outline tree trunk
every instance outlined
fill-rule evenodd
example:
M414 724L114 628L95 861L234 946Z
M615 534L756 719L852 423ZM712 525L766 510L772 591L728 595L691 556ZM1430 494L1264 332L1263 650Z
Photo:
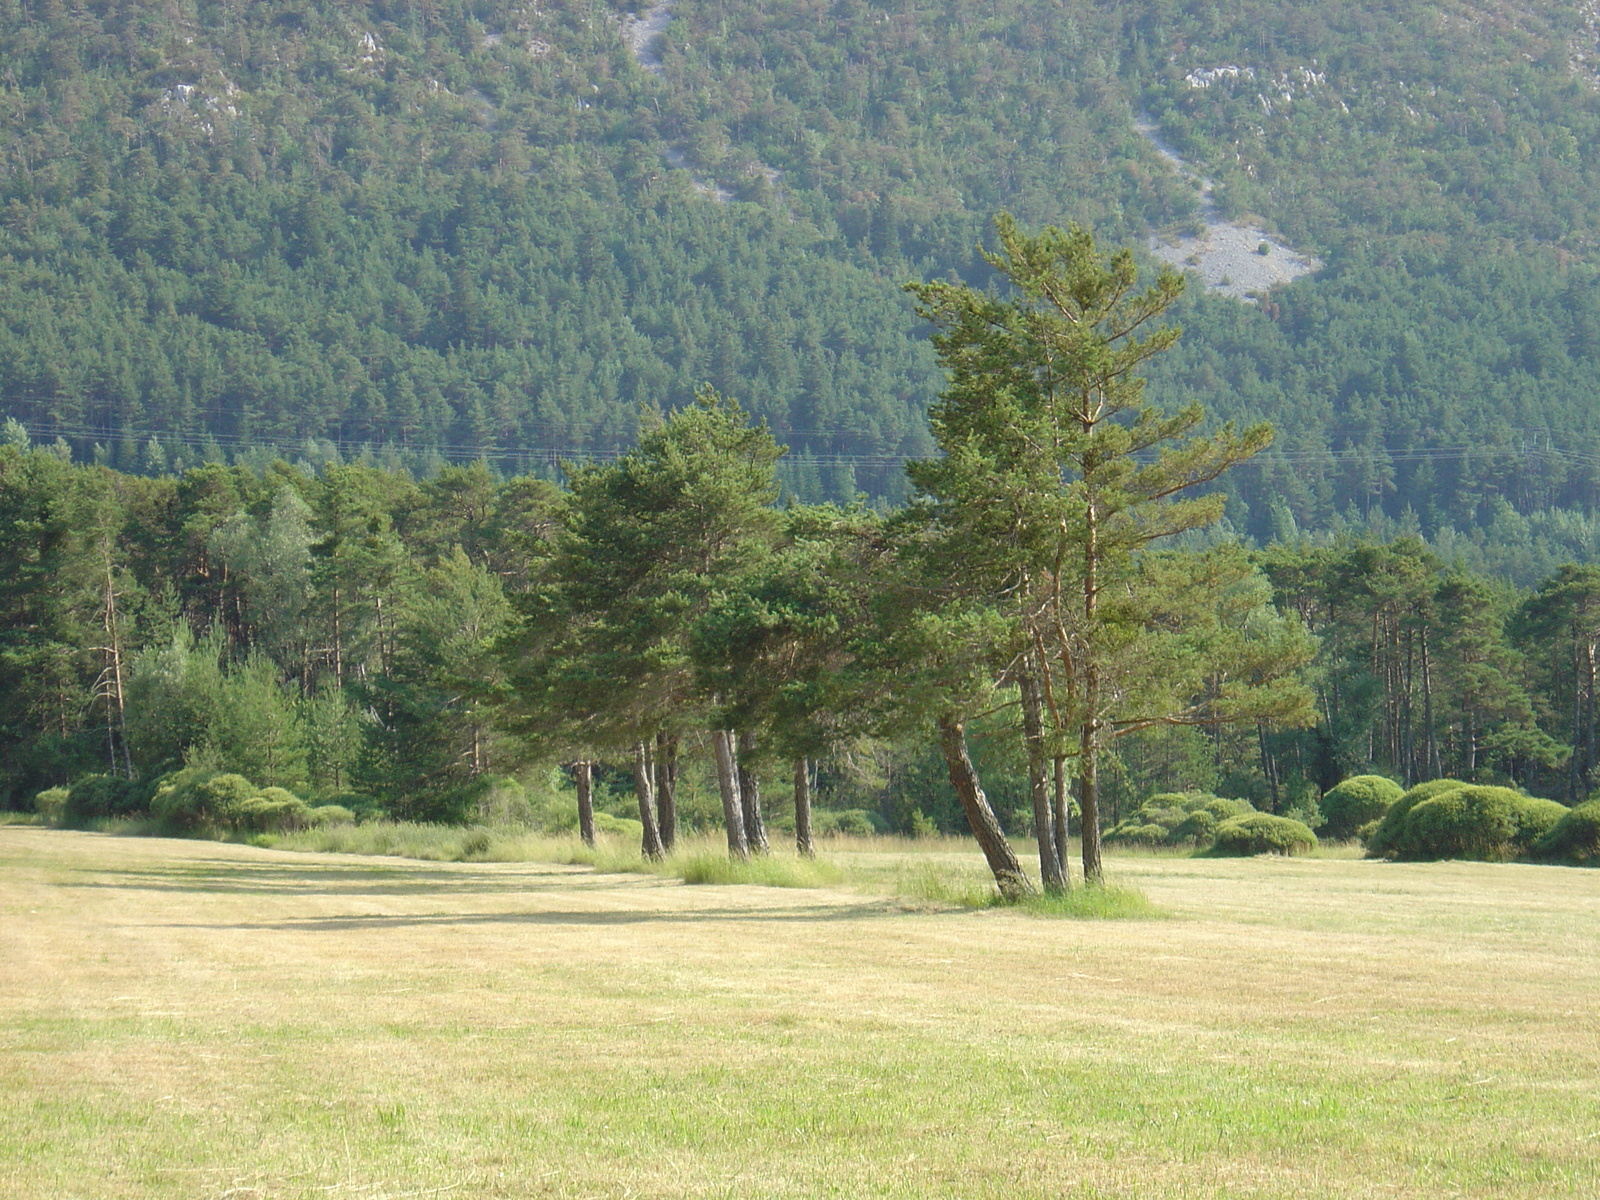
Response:
M807 858L815 858L815 850L811 824L811 801L809 775L809 761L805 758L798 758L794 764L794 796L796 847L799 854Z
M675 848L677 819L675 797L676 782L678 774L678 737L658 732L656 740L655 773L657 809L661 841L665 851L669 853Z
M1008 901L1016 901L1036 892L1006 838L984 793L967 751L963 726L953 715L945 714L938 719L940 748L946 763L952 785L974 835L984 853L1001 895Z
M580 836L584 844L592 848L596 845L596 837L592 791L592 763L586 759L573 763L573 770L576 787Z
M747 843L751 853L764 855L771 852L761 810L759 776L754 764L756 746L754 735L748 732L741 732L738 736L737 774Z
M739 783L730 734L724 730L715 730L712 735L713 746L730 856L737 859L749 859L749 848L744 828L742 804L739 792Z
M664 857L654 803L652 772L649 748L646 742L642 741L635 744L634 769L636 792L643 830L641 852L646 859L659 860Z
M1081 728L1079 770L1080 834L1085 885L1103 883L1097 768L1100 699L1098 669L1092 657L1085 655L1080 701L1084 718ZM1083 612L1086 635L1093 638L1098 616L1099 516L1092 494L1086 508L1083 589L1084 606Z
M1022 702L1022 709L1036 841L1038 846L1042 886L1046 894L1063 890L1060 867L1061 859L1057 849L1043 728L1043 699L1038 680L1030 670L1024 669L1018 678Z
M1084 722L1082 727L1079 772L1079 800L1082 811L1080 826L1084 878L1086 884L1098 884L1104 882L1101 852L1097 770L1098 732L1095 721Z
M1055 843L1062 889L1071 890L1071 875L1068 863L1069 855L1069 798L1067 786L1066 755L1055 755L1054 760L1054 809Z

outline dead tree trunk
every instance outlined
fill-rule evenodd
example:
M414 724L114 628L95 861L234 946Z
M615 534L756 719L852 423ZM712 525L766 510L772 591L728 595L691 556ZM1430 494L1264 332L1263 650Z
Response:
M940 746L953 788L967 818L969 825L985 856L1002 897L1013 902L1036 892L1006 838L983 791L967 750L963 725L950 713L938 719Z
M805 758L798 758L794 764L794 795L796 847L799 854L808 858L815 858L815 850L811 824L811 803L809 769L809 761Z
M592 790L592 772L593 764L587 760L580 760L573 764L573 769L577 798L580 837L585 845L593 848L596 843L596 836Z
M739 781L733 750L731 734L724 730L717 730L712 733L713 746L730 856L737 859L749 859L749 848L744 827L742 803L739 792Z
M648 743L641 741L635 744L634 760L635 787L643 830L641 852L646 859L659 860L664 857L654 803L652 771Z
M759 777L755 764L756 745L754 735L748 732L740 732L737 741L738 754L737 763L738 781L747 843L751 853L764 855L771 852L761 810Z

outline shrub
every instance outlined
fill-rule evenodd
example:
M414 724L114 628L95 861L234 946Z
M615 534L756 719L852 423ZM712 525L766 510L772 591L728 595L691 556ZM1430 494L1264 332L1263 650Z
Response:
M595 825L597 832L619 834L635 839L642 838L643 832L642 822L636 819L622 818L603 811L595 811Z
M1369 844L1380 824L1379 820L1373 820L1365 823L1356 830L1354 836L1365 845Z
M1255 812L1231 818L1217 826L1212 853L1230 856L1243 856L1271 853L1290 855L1315 849L1317 837L1307 825L1291 819Z
M133 815L143 807L143 792L134 781L115 776L93 774L80 777L70 785L61 815L62 824L69 826L78 826L96 820Z
M327 796L320 802L320 806L341 808L352 814L355 821L364 822L386 819L388 814L379 800L369 795L353 792L342 792Z
M1418 784L1406 791L1390 805L1370 837L1365 839L1368 855L1374 857L1395 855L1395 839L1411 809L1421 802L1448 791L1468 786L1465 782L1453 779L1439 779Z
M1569 809L1550 830L1535 845L1534 852L1537 857L1579 863L1589 863L1600 861L1600 799L1593 799Z
M1441 791L1411 807L1391 837L1391 852L1395 857L1411 860L1464 859L1502 861L1524 853L1553 829L1567 810L1553 801L1524 796L1511 788L1471 785Z
M240 832L267 833L278 833L307 828L313 823L310 807L284 788L271 787L240 802L227 823Z
M325 804L310 808L308 827L318 827L330 825L347 825L354 824L356 819L355 814L349 809L337 804Z
M180 832L195 832L218 828L230 828L239 817L246 802L259 794L247 779L237 774L215 772L199 768L186 768L160 780L151 802L151 815L169 829Z
M1404 795L1404 789L1392 780L1378 775L1361 775L1345 779L1321 797L1320 808L1323 834L1331 838L1346 839L1354 835L1357 829L1369 822L1381 819L1390 806Z
M57 786L38 793L34 799L34 811L51 824L61 824L69 792L69 788Z
M1204 845L1210 842L1217 826L1225 820L1255 812L1249 802L1224 798L1203 792L1184 793L1162 793L1151 796L1139 809L1104 834L1106 842L1139 845Z
M1220 822L1218 816L1208 808L1201 808L1189 814L1167 834L1167 840L1174 842L1184 842L1196 844L1209 844L1214 840L1215 832Z
M869 837L879 832L870 815L864 810L853 809L849 810L814 810L813 815L813 832L817 835L835 835Z

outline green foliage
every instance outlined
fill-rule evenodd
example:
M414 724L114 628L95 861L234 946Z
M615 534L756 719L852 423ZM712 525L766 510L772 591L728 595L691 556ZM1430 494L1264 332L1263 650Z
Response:
M68 827L80 827L94 821L138 815L149 798L148 791L135 782L118 776L91 774L75 780L68 791L60 813L60 821Z
M285 832L308 827L319 822L313 811L299 798L282 788L269 787L241 802L226 822L236 831L247 833Z
M247 804L259 795L258 790L241 775L191 766L165 777L157 783L150 804L151 816L161 825L175 832L202 834L235 828L245 814Z
M357 820L355 813L350 809L338 804L321 804L309 808L309 826L339 825L354 825Z
M1219 797L1204 792L1160 793L1152 796L1130 815L1106 832L1106 842L1138 845L1180 845L1203 846L1211 844L1220 823L1254 811L1248 802Z
M67 787L58 786L39 792L34 798L34 812L51 825L63 824L66 806L71 792Z
M1439 779L1418 784L1407 790L1393 802L1365 841L1368 854L1375 857L1389 856L1398 853L1402 832L1411 810L1420 803L1444 793L1468 786L1464 781L1452 779Z
M1309 852L1317 847L1317 837L1307 825L1293 819L1262 813L1251 813L1227 819L1217 826L1211 853L1226 856L1248 856L1269 853L1287 855Z
M1534 846L1534 857L1589 865L1600 861L1600 798L1574 807L1565 813Z
M1388 843L1392 856L1405 860L1466 859L1501 861L1523 855L1554 829L1569 810L1552 801L1528 797L1510 788L1470 785L1435 792L1411 806Z
M868 837L883 832L874 813L862 810L840 810L818 809L813 812L813 832L818 836L845 836Z
M1337 840L1353 837L1358 829L1370 822L1380 820L1391 805L1405 793L1400 785L1385 777L1374 775L1360 775L1347 778L1323 795L1320 802L1323 835Z

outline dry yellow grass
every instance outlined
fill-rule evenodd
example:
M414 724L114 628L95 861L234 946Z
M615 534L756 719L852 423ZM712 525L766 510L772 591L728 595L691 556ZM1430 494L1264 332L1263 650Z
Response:
M1395 866L1354 861L1119 858L1112 866L1171 914L1154 921L1068 922L999 911L907 911L902 903L846 891L700 886L541 864L423 863L0 827L0 1197L914 1197L1588 1197L1600 1195L1600 873L1524 866ZM915 855L971 870L969 854L941 845ZM893 872L894 848L880 844L862 869Z

